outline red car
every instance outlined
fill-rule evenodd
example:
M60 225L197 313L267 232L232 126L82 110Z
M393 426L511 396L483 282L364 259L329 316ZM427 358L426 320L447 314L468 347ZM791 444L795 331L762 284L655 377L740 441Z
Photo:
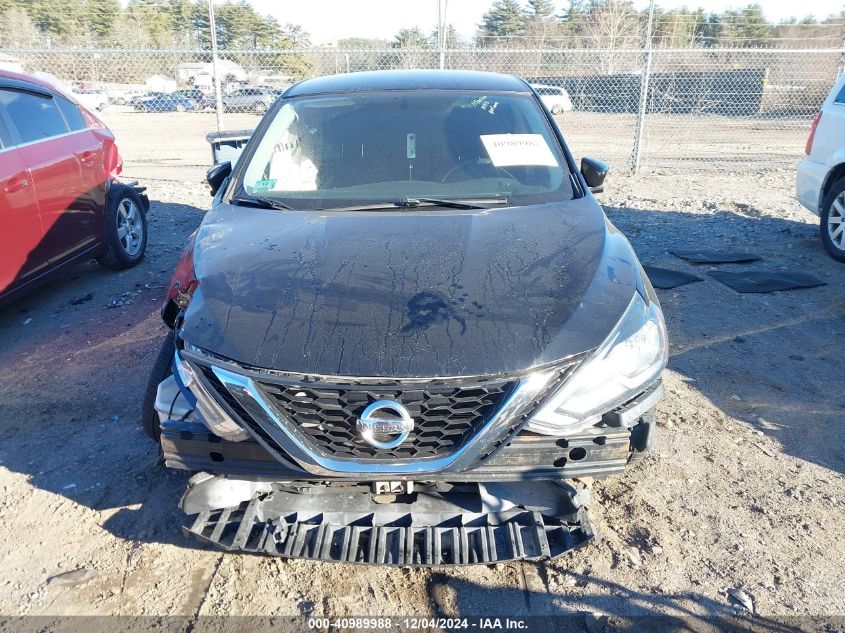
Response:
M112 133L98 117L83 108L68 94L46 82L18 73L0 71L0 305L31 289L62 268L95 258L104 266L116 269L132 267L143 259L147 240L146 214L150 204L141 187L119 183L116 179L123 166Z

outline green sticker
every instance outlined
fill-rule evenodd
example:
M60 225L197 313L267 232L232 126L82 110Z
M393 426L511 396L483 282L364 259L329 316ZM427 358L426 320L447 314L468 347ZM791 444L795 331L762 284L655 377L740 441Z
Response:
M256 190L266 190L273 189L277 181L276 179L262 179L264 180L259 180L255 183L254 188Z

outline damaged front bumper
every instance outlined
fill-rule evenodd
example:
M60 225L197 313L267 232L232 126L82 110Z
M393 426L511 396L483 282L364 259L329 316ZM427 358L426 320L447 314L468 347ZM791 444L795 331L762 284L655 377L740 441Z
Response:
M201 473L193 477L180 505L187 515L196 517L184 529L188 535L227 550L320 561L406 566L488 564L516 560L552 559L587 543L594 535L585 507L589 494L585 488L560 482L445 485L426 485L381 504L366 485L306 485L237 480Z
M586 510L588 494L580 480L605 477L623 471L628 463L650 449L655 428L653 407L664 391L659 381L627 403L605 414L600 423L564 438L540 434L522 429L523 416L515 414L499 444L480 452L468 468L402 471L374 460L361 461L370 468L329 473L314 468L254 424L250 438L234 442L212 433L172 376L160 384L156 406L160 416L160 442L167 466L196 472L180 505L189 518L184 532L225 550L326 561L407 566L465 565L554 558L587 543L594 535ZM399 493L387 501L378 492L381 483L397 487ZM214 400L234 416L232 400ZM248 414L240 409L240 422Z

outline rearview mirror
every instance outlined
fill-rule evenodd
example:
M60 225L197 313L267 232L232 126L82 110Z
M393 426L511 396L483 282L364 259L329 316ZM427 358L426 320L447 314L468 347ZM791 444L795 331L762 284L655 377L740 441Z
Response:
M231 174L232 170L232 165L230 161L224 161L208 169L206 176L207 181L210 186L212 196L216 195L218 191Z
M603 184L609 170L609 165L603 161L589 157L583 157L581 160L580 171L587 185L592 193L601 193L604 189Z

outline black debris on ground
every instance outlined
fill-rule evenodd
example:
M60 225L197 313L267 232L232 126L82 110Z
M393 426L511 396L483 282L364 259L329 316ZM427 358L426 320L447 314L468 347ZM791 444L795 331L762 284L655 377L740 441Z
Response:
M739 293L764 293L815 287L825 285L827 283L807 274L798 272L757 270L753 271L733 272L723 271L710 271L709 275Z
M655 288L664 289L669 289L700 281L704 281L702 277L688 273L654 266L644 265L643 268L652 284Z

